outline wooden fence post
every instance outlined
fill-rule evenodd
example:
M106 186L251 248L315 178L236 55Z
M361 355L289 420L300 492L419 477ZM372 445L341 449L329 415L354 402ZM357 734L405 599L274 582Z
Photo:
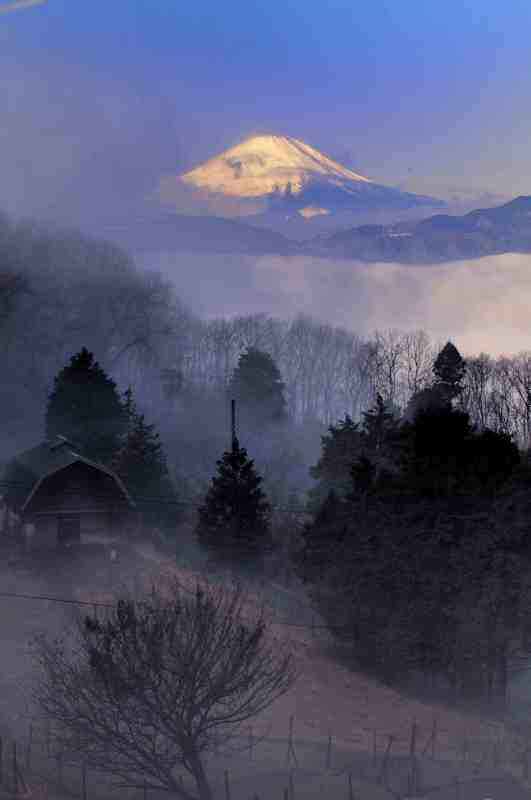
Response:
M529 738L526 738L525 748L523 752L522 775L522 780L528 781L529 777Z
M286 762L289 767L292 755L296 765L298 766L297 760L293 745L293 722L294 718L291 714L289 725L289 737L288 742L287 757Z
M410 757L414 757L416 750L416 745L417 725L415 719L412 724L410 742Z
M354 800L354 797L352 783L352 775L349 771L348 778L349 788L348 799L349 800Z
M295 797L294 790L294 786L293 773L294 772L290 771L289 782L290 796L290 800L294 800L294 795Z
M63 763L62 752L58 751L56 756L57 774L57 780L60 786L62 786L63 776Z
M16 745L16 741L13 741L12 752L12 761L13 779L14 795L17 796L18 794L18 781L17 760Z
M468 739L465 737L463 740L462 761L463 763L467 761L468 755Z
M435 717L433 722L432 737L432 758L435 758L436 752L436 743L438 731L438 722L437 717Z
M29 732L27 748L26 755L26 769L29 771L31 768L32 743L33 741L33 724L31 721L29 727Z
M328 738L327 750L326 759L326 768L330 770L331 764L331 743L332 739L331 735L331 731L329 729Z
M229 776L229 772L226 768L224 772L225 788L225 794L226 800L230 800L230 793Z
M86 767L85 763L83 763L82 768L82 800L87 800L87 790L86 771Z
M380 773L379 781L381 784L386 776L387 778L387 771L388 761L390 753L394 739L394 735L388 735L388 742L384 756Z

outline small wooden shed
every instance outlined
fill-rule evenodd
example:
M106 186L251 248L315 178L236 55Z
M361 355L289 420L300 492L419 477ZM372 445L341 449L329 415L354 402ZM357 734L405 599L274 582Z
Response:
M85 457L76 451L65 437L59 437L55 442L46 442L17 456L14 460L26 475L33 477L32 486L20 509L23 523L32 529L31 549L51 548L81 543L117 540L135 531L138 523L138 514L135 509L135 504L120 478L110 469Z

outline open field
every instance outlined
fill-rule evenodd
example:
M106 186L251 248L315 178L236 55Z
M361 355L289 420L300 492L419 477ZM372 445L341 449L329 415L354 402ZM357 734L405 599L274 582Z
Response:
M526 773L525 741L512 732L508 723L410 698L336 662L328 652L329 637L297 591L272 583L250 589L245 613L253 614L262 606L269 623L269 635L287 644L301 673L297 685L242 731L239 754L219 753L206 762L218 797L233 800L282 797L286 788L297 797L320 797L325 793L332 798L349 800L350 784L356 800L378 800L385 797L404 797L413 756L433 799L458 798L518 800L531 794L522 781ZM101 547L62 562L23 564L2 572L2 591L32 595L35 599L3 598L1 617L7 643L0 701L4 742L18 741L19 758L23 764L28 748L29 715L24 704L24 689L33 674L26 643L28 636L40 629L59 631L75 617L77 606L42 598L73 599L90 603L111 602L114 591L122 585L138 591L176 577L185 590L191 591L204 574L185 568L147 542L122 548L118 562L111 563ZM57 764L47 759L42 740L39 745L38 723L33 723L33 771L40 763L41 777L56 778ZM71 796L82 797L79 767L63 766L63 781L70 786ZM89 794L96 800L119 795L90 775Z

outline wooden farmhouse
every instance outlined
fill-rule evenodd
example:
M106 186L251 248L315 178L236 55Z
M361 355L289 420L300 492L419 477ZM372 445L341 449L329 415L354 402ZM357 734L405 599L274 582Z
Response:
M19 482L22 489L17 510L27 534L27 543L34 549L45 549L91 542L101 542L120 539L136 530L138 517L134 502L119 477L111 469L86 458L74 450L70 442L62 436L53 442L46 442L15 457L11 463L16 475L24 478L24 483Z

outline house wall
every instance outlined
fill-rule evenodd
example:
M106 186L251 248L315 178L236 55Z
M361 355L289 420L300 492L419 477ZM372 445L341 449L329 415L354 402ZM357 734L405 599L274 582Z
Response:
M78 516L80 522L80 543L112 541L128 534L134 526L130 522L135 516L128 502L112 477L91 465L81 462L75 462L44 479L29 502L24 515L24 522L35 524L35 533L31 536L26 536L26 543L29 549L58 546L58 518L65 514Z
M83 512L79 514L80 520L80 544L113 542L124 538L128 539L133 537L138 526L137 514L133 513ZM38 550L54 548L58 546L58 519L60 512L56 513L27 515L24 518L24 535L27 550Z
M37 517L28 519L25 532L26 538L26 545L33 550L53 549L57 547L58 522L56 516L44 516L39 518ZM31 524L32 529L27 530Z
M102 539L119 539L127 535L128 531L128 517L131 516L123 513L117 513L106 512L102 513L89 513L81 515L81 542L96 541Z

